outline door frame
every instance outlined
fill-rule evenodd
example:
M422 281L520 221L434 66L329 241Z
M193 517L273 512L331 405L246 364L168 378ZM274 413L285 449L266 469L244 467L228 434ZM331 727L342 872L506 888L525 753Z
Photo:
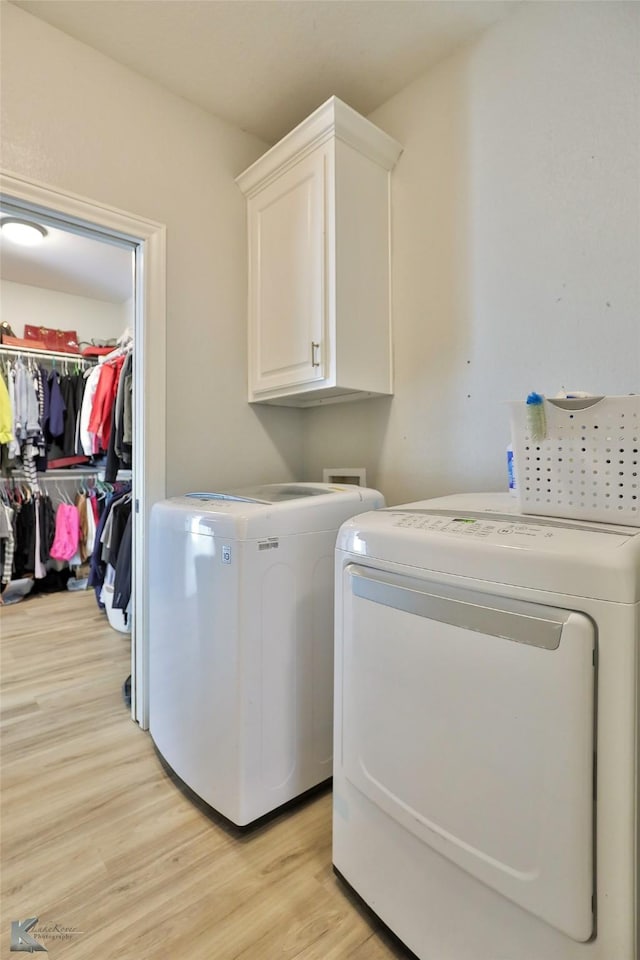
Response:
M133 471L134 522L132 576L133 604L131 714L144 730L148 729L149 626L148 531L152 504L166 496L166 229L164 225L13 173L0 170L0 196L13 206L22 207L27 214L48 217L62 228L93 234L107 240L127 240L135 246L134 397L134 448Z

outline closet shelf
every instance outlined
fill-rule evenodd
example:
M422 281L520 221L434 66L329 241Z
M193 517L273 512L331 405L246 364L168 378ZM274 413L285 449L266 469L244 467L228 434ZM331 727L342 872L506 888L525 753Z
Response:
M35 356L50 359L58 359L66 361L80 362L85 365L95 364L98 358L90 357L85 357L81 354L58 352L39 349L8 346L0 344L0 355L13 356Z

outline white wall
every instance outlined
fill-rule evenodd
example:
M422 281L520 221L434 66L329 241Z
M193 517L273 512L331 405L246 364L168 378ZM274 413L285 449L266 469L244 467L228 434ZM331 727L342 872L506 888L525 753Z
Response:
M89 343L93 340L117 339L131 322L131 301L121 304L102 301L4 280L0 282L0 304L2 320L8 322L17 337L23 337L25 324L33 324L61 330L73 330L78 334L79 341Z
M302 471L302 414L296 410L254 409L246 403L246 255L245 202L233 178L262 153L268 145L219 120L10 4L2 3L1 62L2 115L0 130L3 169L167 225L167 403L168 493L298 477Z
M405 146L392 178L393 296L396 389L394 398L321 408L310 413L305 458L307 479L320 478L323 465L367 466L369 484L381 488L390 504L462 490L506 488L505 447L510 437L505 401L524 398L531 389L553 395L562 388L614 394L640 391L640 187L639 8L632 3L528 3L386 103L370 118Z
M563 386L607 393L640 391L639 190L638 6L624 3L528 3L382 106L371 118L405 146L393 178L393 295L396 389L394 398L300 411L246 404L246 265L244 200L232 179L267 147L11 5L2 3L2 165L8 170L168 224L168 491L299 476L320 478L322 466L366 466L369 483L382 489L390 503L459 490L504 487L508 420L504 400L523 398L531 388L552 394Z

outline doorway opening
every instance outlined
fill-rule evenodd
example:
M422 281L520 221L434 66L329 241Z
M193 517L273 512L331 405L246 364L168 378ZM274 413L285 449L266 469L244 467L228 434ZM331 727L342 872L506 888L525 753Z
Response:
M129 251L131 262L131 329L134 339L133 364L132 555L131 714L144 730L148 728L148 680L149 660L148 601L149 597L147 535L151 505L166 496L165 417L166 398L165 344L166 228L162 225L14 175L0 173L0 204L3 214L37 221L44 227Z

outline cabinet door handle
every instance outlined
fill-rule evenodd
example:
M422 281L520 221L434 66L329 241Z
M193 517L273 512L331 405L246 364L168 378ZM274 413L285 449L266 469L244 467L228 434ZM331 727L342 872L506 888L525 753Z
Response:
M318 358L318 352L320 347L320 343L312 341L311 343L311 347L312 367L320 367L320 362Z

